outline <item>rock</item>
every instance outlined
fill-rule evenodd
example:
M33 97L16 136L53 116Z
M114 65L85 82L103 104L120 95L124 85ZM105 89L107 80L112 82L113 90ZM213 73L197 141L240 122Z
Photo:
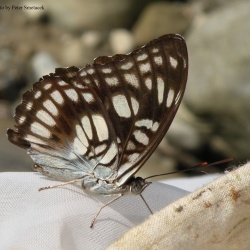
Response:
M19 95L21 89L25 87L27 83L28 73L29 73L26 67L27 65L17 58L16 57L16 56L11 49L6 47L6 48L2 47L1 49L0 47L0 99L5 100L11 102L15 100Z
M132 35L128 30L124 29L115 29L111 32L110 33L109 40L112 51L115 54L125 54L133 50L134 46L135 46L134 39Z
M173 3L165 2L157 2L151 4L146 8L145 8L140 17L137 21L133 28L133 33L137 44L144 44L153 39L165 34L170 33L178 33L182 34L187 28L191 24L194 13L193 8L192 10L192 5L186 4Z
M205 148L207 138L211 129L207 124L203 123L192 114L186 106L184 102L182 102L176 115L171 125L164 138L158 147L157 150L161 152L161 156L164 158L169 157L175 161L175 165L179 164L183 167L189 167L194 166L199 164L204 159L200 159L200 154ZM210 156L207 154L205 160Z
M218 139L213 143L223 150L227 149L226 153L235 158L244 159L249 156L249 150L250 132L249 128L250 120L249 112L250 86L250 41L249 37L250 31L250 21L249 17L250 3L246 1L244 2L231 4L217 10L207 16L207 21L201 26L191 31L187 41L190 59L190 66L188 84L187 90L184 98L188 106L192 111L206 119L213 124L214 129L211 133L210 141L212 142L214 137L220 137L218 144ZM228 145L226 147L221 145Z
M127 27L131 25L135 18L138 14L143 6L149 1L145 0L136 0L138 1L130 0L125 1L115 0L104 1L102 0L64 0L60 1L60 5L57 1L44 0L43 2L46 7L49 11L52 20L58 24L62 27L66 28L71 31L81 31L90 29L91 30L95 29L98 30L109 30L113 28L122 27Z
M227 5L232 2L239 2L239 0L192 0L192 3L199 5L202 10L206 12L209 12L214 10L218 8L219 7L224 7L222 6ZM244 1L246 0L242 0L240 1Z
M202 135L204 135L207 130L207 129L204 125L200 124L198 120L190 112L186 107L185 109L184 103L182 103L175 118L174 119L170 128L166 135L166 137L171 145L185 150L188 151L195 150L199 150L199 149L204 142L202 139Z
M31 61L33 70L36 78L37 80L43 76L50 74L55 72L55 68L59 67L59 65L54 59L51 55L45 52L37 52L33 57Z
M85 47L93 49L97 48L98 44L99 46L102 40L102 35L101 33L97 31L91 30L92 31L87 31L82 34L81 37L82 42Z
M80 67L83 65L84 61L84 53L83 46L81 40L76 38L71 37L63 44L62 48L61 55L62 64L66 66L66 67L71 66L75 66Z

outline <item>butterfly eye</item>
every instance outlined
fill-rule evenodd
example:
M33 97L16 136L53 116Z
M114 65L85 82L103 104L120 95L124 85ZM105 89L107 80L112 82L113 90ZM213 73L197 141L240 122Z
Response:
M139 177L137 177L133 179L130 185L130 192L133 194L140 194L145 188L151 184L151 182L146 182L143 178Z

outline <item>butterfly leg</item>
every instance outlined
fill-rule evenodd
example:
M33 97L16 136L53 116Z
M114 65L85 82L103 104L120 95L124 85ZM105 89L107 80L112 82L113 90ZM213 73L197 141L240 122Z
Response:
M153 214L153 213L151 209L147 203L142 195L140 193L140 196L143 201L147 207L151 214Z
M92 228L96 220L102 209L109 205L118 199L123 196L123 194L119 194L119 195L107 203L100 207L98 211L93 219L91 223L90 228Z
M84 180L80 179L76 179L74 180L73 180L66 182L56 185L43 187L38 189L38 191L40 191L48 189L55 188L63 186L70 184L72 184L77 182L81 182Z

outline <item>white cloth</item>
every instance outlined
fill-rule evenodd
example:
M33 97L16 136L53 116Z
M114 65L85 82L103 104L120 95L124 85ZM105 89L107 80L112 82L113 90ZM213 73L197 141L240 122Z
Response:
M89 228L91 221L101 205L110 201L112 197L95 196L87 194L80 188L72 185L38 192L38 188L60 183L51 179L44 177L37 173L0 173L0 250L19 249L31 250L56 249L68 250L87 249L104 249L108 247L109 250L151 249L206 250L232 250L236 249L246 250L250 249L250 163L226 174L217 180L178 200L179 197L186 195L186 191L163 184L155 182L148 187L142 194L152 210L156 211L153 216L149 216L149 211L139 196L124 196L103 210L97 219L93 229Z
M150 213L140 197L141 196L124 196L102 210L92 230L89 227L92 220L101 205L113 199L111 196L107 197L86 194L80 187L72 185L41 191L37 190L42 187L61 183L43 176L38 173L0 173L0 250L16 249L33 250L43 250L51 249L55 250L100 249L104 249L116 240L120 238L125 232L137 225L149 217ZM175 200L187 194L189 192L163 184L154 182L143 192L143 196L152 210L155 211L159 210Z
M225 174L219 173L215 173L217 174L206 174L194 177L188 177L170 178L159 182L170 185L187 191L192 192L215 180L224 175Z

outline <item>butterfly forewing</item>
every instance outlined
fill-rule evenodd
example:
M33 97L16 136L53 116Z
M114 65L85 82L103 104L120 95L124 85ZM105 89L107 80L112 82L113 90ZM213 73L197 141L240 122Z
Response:
M122 184L141 167L157 146L166 132L172 121L182 98L185 88L187 77L187 52L184 40L180 36L168 35L153 41L144 47L133 52L128 55L117 55L113 57L103 57L97 58L92 66L89 66L81 70L78 75L78 81L94 89L98 94L108 113L114 129L119 149L119 163L117 167L119 184Z
M74 67L56 70L57 73L46 76L33 86L33 90L25 94L22 102L17 108L15 117L16 121L16 130L7 130L10 141L19 146L26 148L37 165L36 168L44 174L63 180L69 180L79 178L86 174L94 176L98 179L113 181L119 186L125 183L129 178L135 174L155 149L165 134L171 123L178 108L184 92L187 78L188 60L186 45L184 39L178 35L166 35L151 42L147 45L127 55L116 55L112 57L98 57L93 64L80 69Z

